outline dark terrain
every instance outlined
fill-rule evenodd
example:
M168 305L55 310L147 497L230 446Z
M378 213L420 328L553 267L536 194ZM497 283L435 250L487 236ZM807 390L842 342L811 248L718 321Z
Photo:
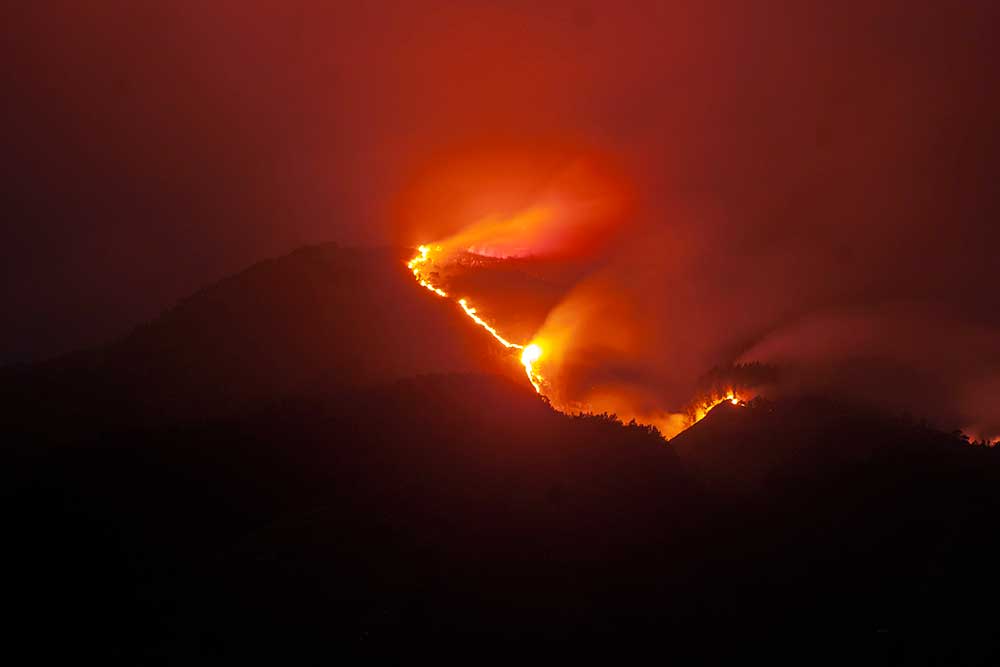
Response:
M9 645L28 646L38 661L95 656L129 664L256 661L325 662L350 654L411 653L414 649L470 646L478 658L509 647L549 645L567 656L597 643L621 652L653 647L662 660L745 660L754 652L774 661L928 665L997 664L996 625L990 610L1000 591L995 515L1000 505L999 453L922 423L828 397L802 397L722 407L668 444L646 427L619 424L607 416L568 416L552 411L490 340L448 304L420 293L402 266L406 254L321 246L263 263L202 292L115 344L35 365L7 368L0 376L4 438L5 547Z

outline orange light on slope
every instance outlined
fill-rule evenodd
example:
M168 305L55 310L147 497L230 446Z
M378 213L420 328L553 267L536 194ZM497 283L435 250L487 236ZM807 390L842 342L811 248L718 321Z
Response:
M488 332L499 342L506 348L524 349L524 346L509 342L497 332L497 330L479 317L475 308L469 306L466 299L458 299L458 303L469 317Z
M540 347L536 344L525 346L508 341L491 325L478 315L476 308L470 306L464 297L456 301L465 314L479 326L489 332L491 336L506 348L523 350L521 357L521 362L525 369L526 375L537 393L541 393L540 377L536 375L533 369L533 365L540 357L542 352ZM449 297L445 291L431 283L421 272L421 267L429 262L432 250L429 246L421 245L418 249L418 254L407 263L407 267L413 274L419 284L440 297Z
M481 317L476 308L471 306L467 298L453 299L474 323L486 331L505 348L521 350L520 360L529 381L538 394L542 395L542 385L547 383L537 370L536 365L543 356L544 350L536 341L523 345L509 341L492 325ZM730 388L722 395L716 393L707 398L686 413L671 413L658 422L654 419L649 419L651 423L655 422L664 434L671 434L689 427L702 419L715 407L727 401L732 405L739 406L744 404L734 389ZM449 294L439 287L431 283L424 271L431 262L431 254L442 253L447 257L448 251L440 245L431 246L421 245L418 249L418 254L408 261L407 266L419 284L440 297L448 298ZM571 405L554 405L557 409L568 411L578 408ZM665 422L667 430L663 430Z
M441 289L434 286L422 277L419 266L425 263L429 260L429 254L431 249L427 246L421 245L418 249L419 254L412 259L407 264L407 268L410 269L420 285L441 297L447 297L447 293Z
M723 396L706 400L706 401L695 409L692 416L690 426L703 419L712 409L721 404L727 402L735 406L741 406L743 402L736 393L734 389L730 389Z
M541 347L537 344L533 343L524 347L521 357L521 361L528 377L537 392L541 393L540 383L541 379L534 370L533 366L541 357L543 352Z

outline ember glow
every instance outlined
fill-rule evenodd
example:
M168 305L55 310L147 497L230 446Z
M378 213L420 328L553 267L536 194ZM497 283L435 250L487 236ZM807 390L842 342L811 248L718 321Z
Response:
M476 309L469 306L467 300L463 298L458 300L458 303L469 317L480 326L490 333L497 341L507 348L525 349L520 345L511 343L498 333L496 329L479 317Z
M538 344L532 343L527 346L511 342L499 333L497 329L480 317L475 308L471 306L466 298L460 298L455 301L470 319L486 331L498 342L506 348L522 350L521 361L529 381L537 392L541 393L541 378L534 373L533 365L542 355L542 350ZM413 274L419 284L440 297L448 298L448 293L431 283L427 276L422 272L421 268L429 263L432 248L422 244L418 249L418 254L407 263L407 267ZM433 251L440 251L440 246L434 246Z
M533 368L534 364L542 357L543 352L541 347L537 343L533 343L526 346L523 351L521 357L521 362L529 379L537 392L541 393L540 383L542 379Z
M717 406L727 402L736 406L743 404L743 402L738 396L734 389L730 389L721 397L718 396L705 400L699 405L695 406L692 418L692 423L699 421L705 417L711 410Z
M439 297L453 299L464 314L506 349L522 350L519 359L527 378L536 392L547 397L553 407L567 413L584 412L614 411L623 419L633 418L643 423L648 423L657 427L665 437L670 437L704 418L710 410L725 401L737 406L744 404L736 390L731 388L720 395L714 394L698 400L685 413L661 413L637 414L629 408L629 401L621 399L628 393L623 391L621 396L607 395L594 395L586 402L559 400L558 393L552 396L545 390L553 388L551 384L539 371L540 362L553 350L549 344L561 339L556 336L544 337L549 350L543 347L542 338L523 344L513 342L500 333L497 327L485 320L476 307L472 306L468 297L454 298L444 289L432 281L437 274L430 268L435 266L435 260L444 265L449 259L444 244L420 245L416 254L407 264L417 283Z
M422 245L418 249L419 254L409 261L407 265L414 275L420 285L441 297L447 297L447 294L439 288L435 287L422 277L419 266L427 262L430 248Z
M708 390L691 382L691 359L650 371L646 351L657 348L663 332L655 326L664 319L650 314L659 304L638 305L634 292L644 292L650 278L621 273L620 269L608 268L600 257L614 256L615 249L631 237L625 232L634 221L634 193L630 178L617 168L615 158L587 149L558 156L528 154L507 159L502 170L491 161L436 165L402 200L414 241L433 240L420 246L406 265L420 286L460 307L465 315L507 350L520 350L517 358L534 390L562 413L611 413L621 420L653 425L668 439L704 417L717 404L727 400L738 405L741 399L726 383ZM679 378L669 392L647 382L657 375ZM680 246L677 238L662 246L671 254ZM515 183L497 175L513 173ZM676 351L679 357L693 357L684 350Z

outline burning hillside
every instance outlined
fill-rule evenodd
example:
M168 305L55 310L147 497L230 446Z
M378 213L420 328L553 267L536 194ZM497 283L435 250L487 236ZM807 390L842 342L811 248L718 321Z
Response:
M418 284L439 298L452 300L461 308L465 315L506 349L517 352L517 358L524 368L526 377L536 392L546 397L555 408L567 413L613 413L625 420L636 420L656 426L664 436L669 438L705 417L712 408L724 402L739 406L745 399L744 393L733 386L714 386L703 390L680 411L671 412L660 409L637 412L627 388L616 392L614 388L592 392L587 400L581 401L566 398L560 387L559 363L565 356L558 336L540 333L522 343L510 341L501 331L503 326L486 313L481 313L470 296L456 296L446 284L448 270L456 265L474 270L479 266L496 262L494 258L479 258L470 249L451 258L445 249L456 242L452 241L441 244L422 245L417 249L417 253L407 264ZM550 358L555 360L550 370L547 364Z
M506 348L521 351L520 358L521 363L524 367L527 378L537 392L542 393L542 377L535 371L534 366L543 355L543 349L536 343L529 343L525 345L510 342L499 333L495 327L490 324L479 315L476 308L471 306L467 298L459 298L456 302L468 317L492 336L495 340ZM428 269L434 265L431 261L431 252L436 251L440 252L440 245L433 248L426 246L419 246L417 255L408 262L407 266L412 272L419 284L438 296L444 298L449 298L449 294L439 286L432 282L434 272Z

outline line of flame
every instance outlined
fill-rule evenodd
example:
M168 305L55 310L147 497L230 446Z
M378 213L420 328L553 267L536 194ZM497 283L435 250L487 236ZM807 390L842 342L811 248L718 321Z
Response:
M476 308L470 306L467 299L462 298L455 300L465 314L506 348L522 350L520 361L524 367L527 377L537 393L542 394L543 377L535 371L534 364L542 355L542 349L535 343L524 345L511 342L504 337L491 325L479 316ZM431 246L421 245L418 249L418 254L407 263L407 267L413 274L419 284L440 297L449 297L448 293L431 283L421 271L422 266L430 261ZM734 390L730 389L725 395L705 402L696 409L691 424L702 420L712 408L727 401L734 405L740 405L744 403Z
M738 406L744 403L734 389L729 389L726 394L720 397L707 400L701 405L696 408L691 422L691 426L702 419L715 407L725 402L729 402L733 405Z
M469 317L488 332L499 342L506 348L524 349L523 345L512 343L507 340L497 332L497 330L479 317L475 308L469 306L466 299L463 298L458 300L458 303Z
M521 362L525 369L527 377L537 393L541 394L540 377L534 372L533 365L541 356L541 349L538 345L532 344L526 346L510 342L500 334L497 330L478 315L476 308L470 306L466 298L462 298L457 300L465 314L506 348L522 350ZM413 274L419 284L440 297L448 297L447 293L442 289L432 284L421 272L420 267L428 262L431 248L422 244L418 249L418 254L407 263L407 267Z

